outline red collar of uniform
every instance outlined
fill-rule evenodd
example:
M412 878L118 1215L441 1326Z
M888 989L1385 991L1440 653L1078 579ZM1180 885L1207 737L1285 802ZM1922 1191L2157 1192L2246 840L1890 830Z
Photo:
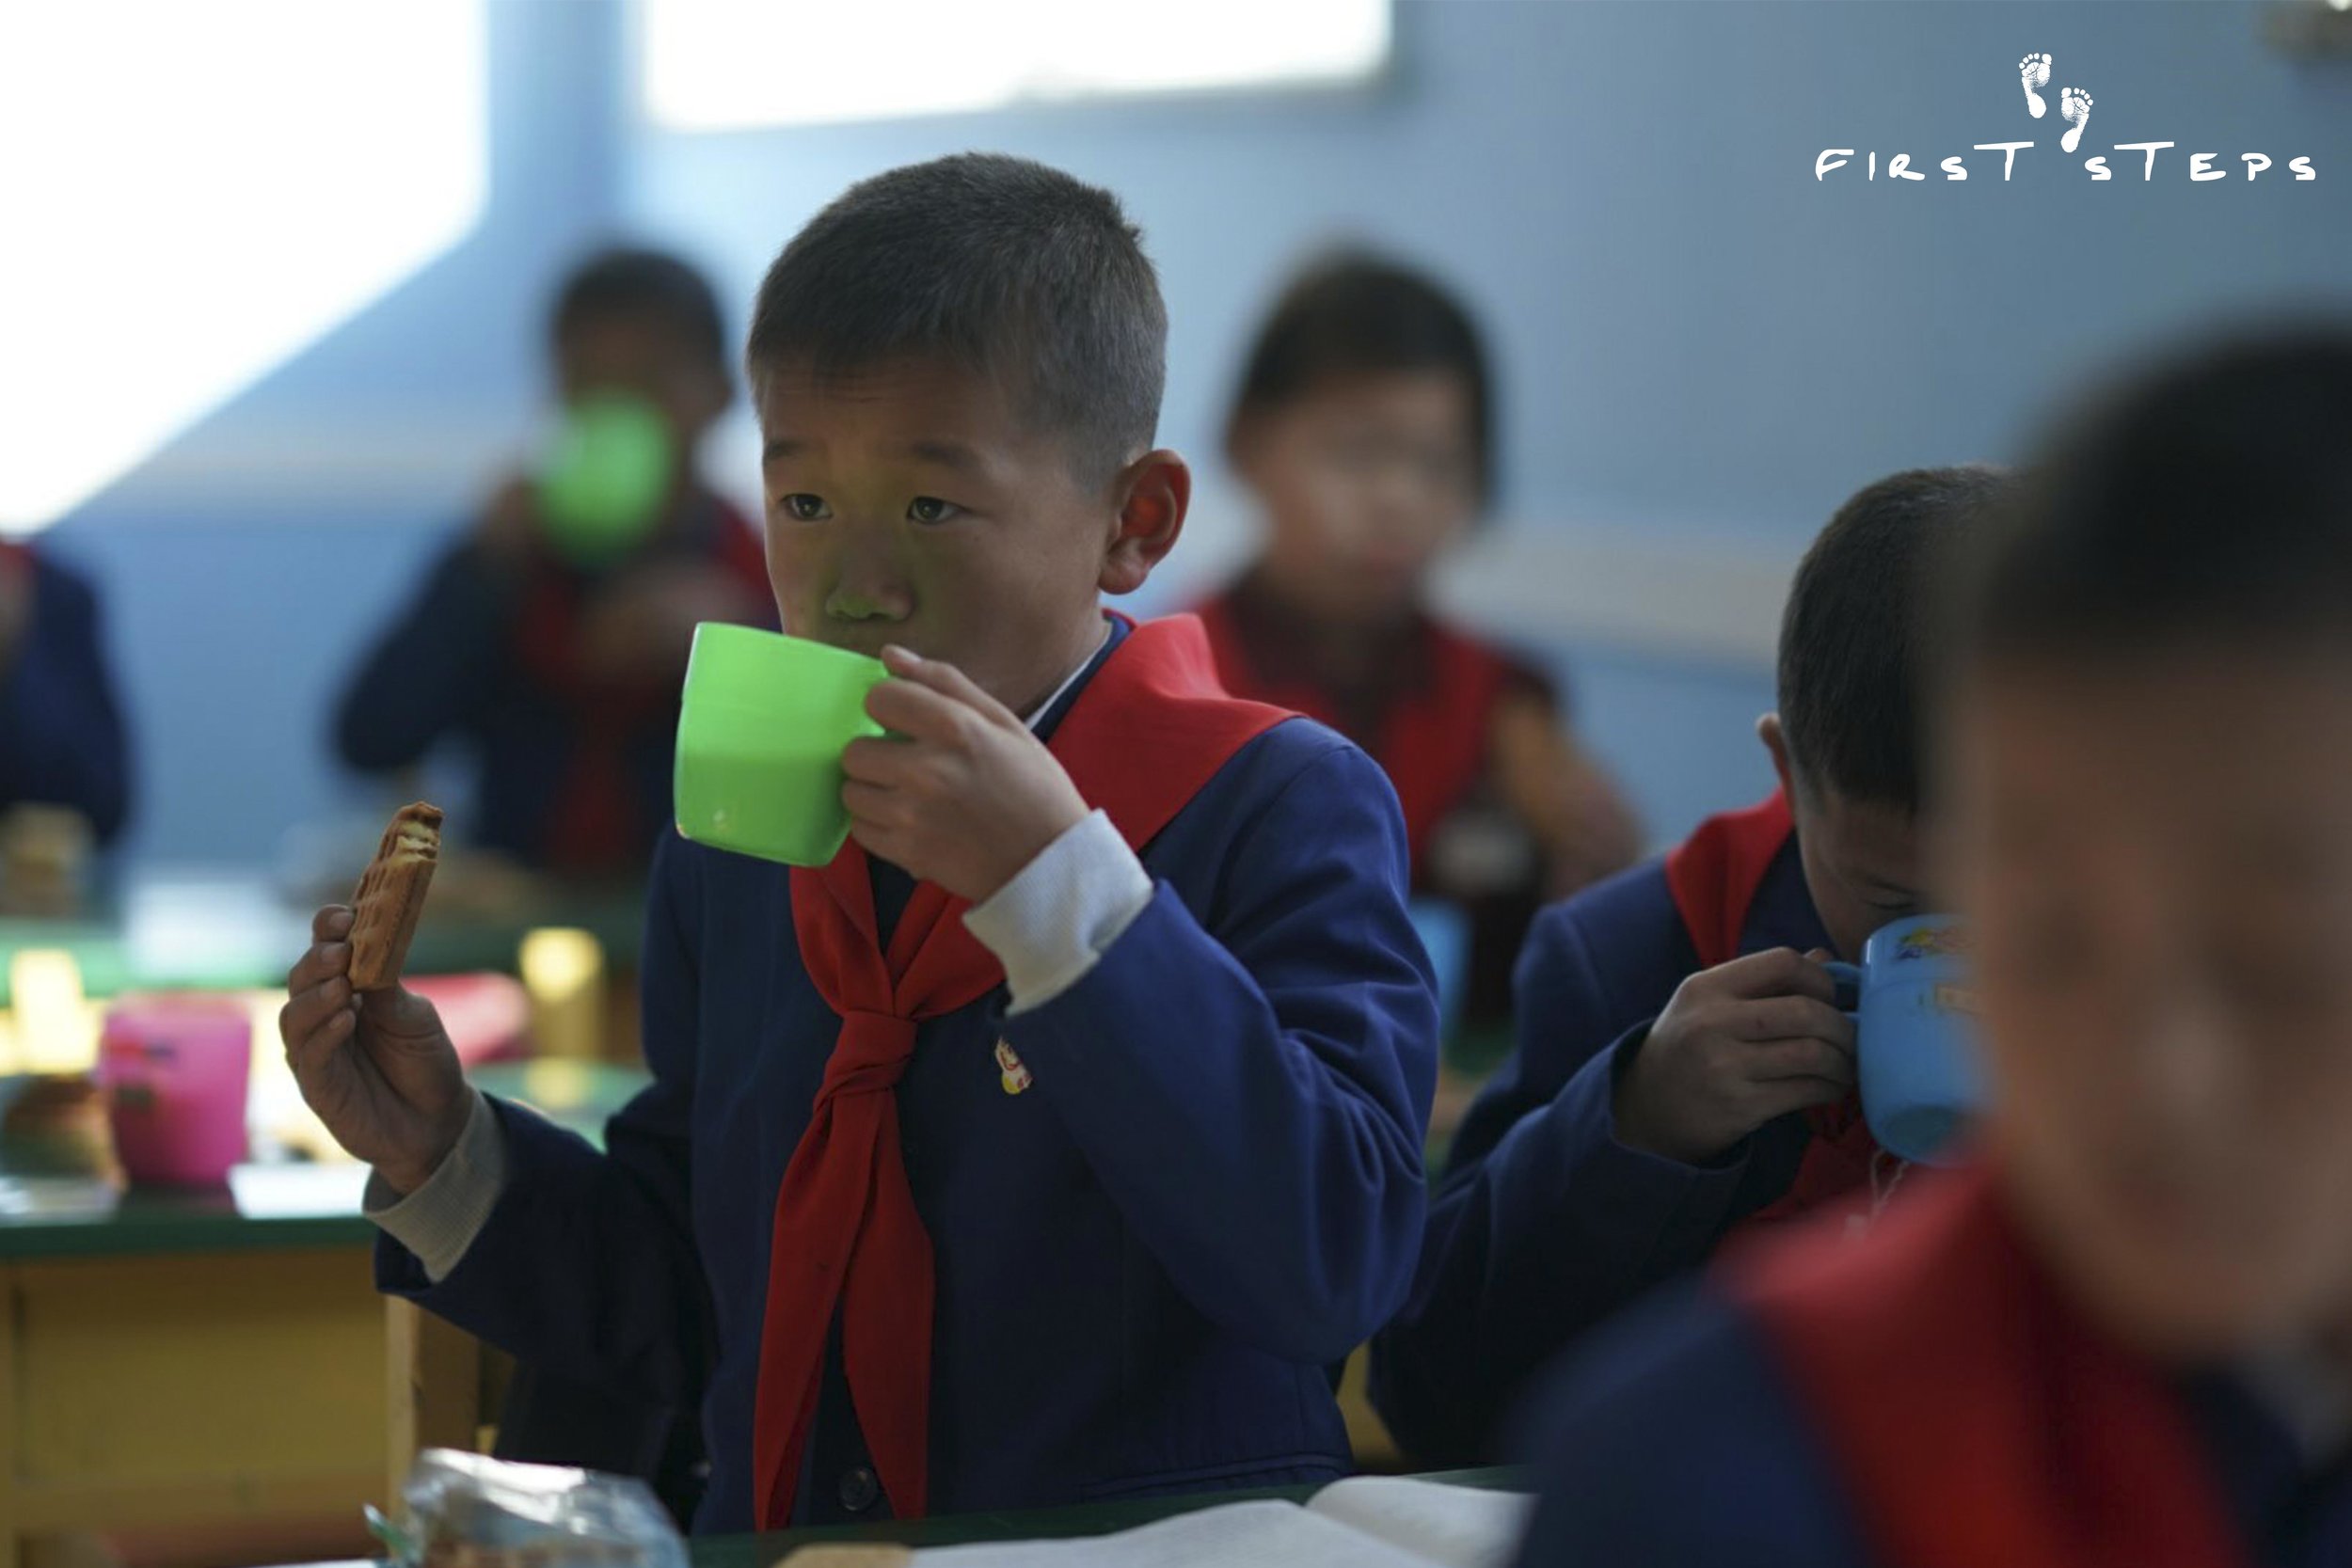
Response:
M1666 856L1664 870L1673 899L1704 968L1714 968L1737 957L1750 910L1769 868L1794 833L1793 816L1784 793L1778 791L1753 807L1711 816Z

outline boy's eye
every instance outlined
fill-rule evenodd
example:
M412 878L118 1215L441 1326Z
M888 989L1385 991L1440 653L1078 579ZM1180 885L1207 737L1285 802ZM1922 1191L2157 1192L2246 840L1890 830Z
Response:
M910 503L908 514L909 519L923 524L939 524L949 520L961 510L952 503L932 497L917 497Z
M823 520L829 514L821 498L808 493L792 493L782 497L779 503L786 515L795 521L809 522Z

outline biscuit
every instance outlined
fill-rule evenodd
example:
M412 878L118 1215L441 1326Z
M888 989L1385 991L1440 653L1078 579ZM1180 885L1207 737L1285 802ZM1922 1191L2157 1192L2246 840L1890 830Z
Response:
M352 948L350 981L356 992L389 990L398 983L437 860L443 814L437 807L421 801L402 808L388 825L375 858L364 873L354 897L355 913L349 940Z

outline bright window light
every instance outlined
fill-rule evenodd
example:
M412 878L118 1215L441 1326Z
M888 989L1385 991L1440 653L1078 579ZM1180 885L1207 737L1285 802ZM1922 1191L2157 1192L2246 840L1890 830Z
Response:
M0 532L25 533L45 527L213 408L452 245L479 217L487 184L484 0L40 0L0 7Z
M1359 80L1381 69L1391 45L1390 0L640 0L643 103L653 123L678 130L707 131L987 110L1026 101Z

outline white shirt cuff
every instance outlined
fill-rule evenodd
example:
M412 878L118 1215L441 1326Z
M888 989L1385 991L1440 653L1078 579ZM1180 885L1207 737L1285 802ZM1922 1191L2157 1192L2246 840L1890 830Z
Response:
M485 1097L476 1089L464 1130L447 1156L423 1183L404 1197L393 1192L379 1175L372 1173L361 1203L365 1216L419 1259L430 1281L437 1284L453 1272L486 1222L506 1182L506 1160L502 1132Z
M1154 886L1143 865L1104 812L1096 810L1059 835L989 899L969 909L963 917L968 929L1003 963L1011 998L1009 1012L1016 1015L1043 1005L1079 981L1152 900Z

